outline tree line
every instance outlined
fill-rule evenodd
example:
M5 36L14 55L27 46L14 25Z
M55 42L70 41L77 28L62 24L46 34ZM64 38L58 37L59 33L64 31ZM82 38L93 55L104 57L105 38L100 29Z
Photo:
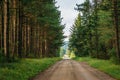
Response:
M69 49L74 52L77 56L88 56L88 55L92 57L103 59L110 59L115 62L120 63L120 35L119 37L120 31L120 26L119 22L120 16L120 1L118 0L85 0L85 2L81 4L76 4L75 11L76 9L79 13L73 25L70 30L71 32L70 38L69 41Z
M60 7L56 7L56 1L54 0L13 0L0 0L0 59L1 61L4 60L9 62L10 61L15 59L16 58L37 57L36 58L50 57L54 57L59 55L60 46L62 45L63 39L64 38L63 33L64 25L61 25L61 21L62 19L60 16L60 11L57 9Z

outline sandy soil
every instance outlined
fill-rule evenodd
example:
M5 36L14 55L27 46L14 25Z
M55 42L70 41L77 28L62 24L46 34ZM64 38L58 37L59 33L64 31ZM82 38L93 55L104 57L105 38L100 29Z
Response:
M47 70L43 72L38 75L33 79L31 80L117 80L110 77L110 76L100 71L98 71L98 70L91 67L85 63L83 62L80 63L72 60L63 60L57 63L53 66L51 67Z

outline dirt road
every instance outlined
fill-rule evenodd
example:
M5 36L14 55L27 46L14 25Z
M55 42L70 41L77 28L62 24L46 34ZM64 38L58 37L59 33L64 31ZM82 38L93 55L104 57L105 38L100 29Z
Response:
M47 70L45 72L41 73L34 78L33 80L116 80L112 78L104 73L97 70L93 68L92 68L85 63L81 63L71 60L63 60L57 63L53 66Z

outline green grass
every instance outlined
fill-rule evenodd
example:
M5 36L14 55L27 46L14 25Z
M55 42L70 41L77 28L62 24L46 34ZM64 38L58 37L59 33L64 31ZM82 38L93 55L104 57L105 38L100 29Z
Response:
M10 63L0 64L0 80L27 80L33 77L38 74L38 73L43 71L49 67L56 62L62 59L58 58L45 58L43 59L24 59L18 62L14 63Z
M120 80L120 65L116 65L110 61L106 60L92 59L94 58L86 57L81 57L79 58L75 58L75 60L83 62L87 62L89 65L102 71L108 74L114 78L117 78L115 79Z

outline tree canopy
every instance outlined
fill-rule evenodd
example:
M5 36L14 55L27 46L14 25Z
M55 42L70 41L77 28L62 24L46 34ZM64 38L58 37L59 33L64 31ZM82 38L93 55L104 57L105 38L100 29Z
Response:
M64 37L63 34L64 25L61 24L62 19L61 16L61 12L57 9L60 8L56 6L56 1L54 0L45 0L47 1L41 0L1 0L0 3L0 10L2 10L0 13L0 57L2 57L4 56L7 61L11 61L11 59L13 59L17 57L23 58L26 57L41 57L39 58L48 57L54 57L59 55L60 48L63 42Z
M119 22L118 22L120 18L119 14L120 5L118 0L95 0L91 1L89 0L85 0L85 2L81 4L76 4L77 7L74 9L80 12L79 13L75 21L73 26L71 28L71 35L69 41L70 42L69 47L71 51L75 51L76 55L79 56L87 56L89 55L93 57L105 59L109 59L111 58L115 60L117 61L115 62L120 62L120 52L119 45L120 47L119 34L120 34L119 29Z

